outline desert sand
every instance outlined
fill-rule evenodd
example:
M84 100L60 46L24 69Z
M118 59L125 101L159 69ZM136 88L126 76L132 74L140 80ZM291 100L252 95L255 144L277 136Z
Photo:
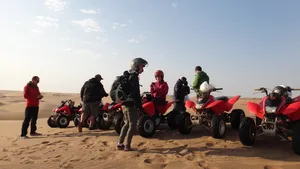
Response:
M204 128L194 128L191 134L186 136L180 134L175 130L169 130L166 125L161 126L152 139L146 139L136 135L133 139L133 147L138 149L132 152L117 151L115 148L117 142L118 136L113 129L106 131L96 130L90 131L84 128L82 133L78 133L72 121L67 129L51 128L47 126L47 119L51 113L51 110L59 104L61 100L69 99L73 99L76 105L80 103L79 94L47 93L43 93L44 98L41 102L38 123L37 121L38 131L44 135L37 137L33 137L23 140L19 138L24 112L25 101L20 91L0 91L0 169L29 169L33 168L42 169L51 169L55 168L72 169L96 169L130 168L153 169L248 169L300 169L300 156L295 155L292 150L290 143L278 140L280 139L262 137L257 141L257 145L253 147L245 147L239 142L238 133L228 126L227 134L224 139L215 139L210 136L210 132ZM258 99L249 99L241 98L234 107L241 108L250 116L246 110L245 103L250 100L258 102ZM104 99L103 102L110 102L110 99Z

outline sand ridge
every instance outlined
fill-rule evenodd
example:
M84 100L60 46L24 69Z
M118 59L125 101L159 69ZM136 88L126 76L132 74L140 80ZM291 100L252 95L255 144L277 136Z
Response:
M292 169L300 168L300 157L294 154L289 143L280 141L279 139L267 138L258 139L258 144L254 147L245 147L239 141L237 132L228 126L227 136L223 139L216 139L212 138L209 131L204 128L194 128L190 135L181 135L175 130L169 130L166 125L162 125L156 133L153 138L147 139L141 137L137 134L133 139L133 146L137 151L129 152L117 151L115 148L117 142L118 136L113 129L106 131L97 130L91 131L84 129L82 133L78 133L72 122L68 128L64 129L52 128L48 127L46 118L50 115L52 109L59 104L61 100L73 99L76 105L80 103L79 94L43 93L45 97L41 103L39 118L37 123L39 132L43 133L43 136L22 140L19 137L22 121L24 117L24 109L25 101L22 96L22 92L0 91L0 168L3 169L27 169L35 167L41 169L59 168L68 169L77 169L81 168L90 169L103 168L107 169L120 168L165 169L236 169L244 168L279 169L287 168ZM246 101L258 101L258 99L240 99L234 107L244 109L247 113L245 105ZM111 102L106 97L103 102Z

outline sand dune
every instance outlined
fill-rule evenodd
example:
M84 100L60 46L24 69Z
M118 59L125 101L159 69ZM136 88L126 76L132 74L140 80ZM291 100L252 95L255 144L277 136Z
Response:
M169 130L167 126L162 125L152 139L146 139L136 135L133 140L133 147L137 148L137 151L131 152L116 151L115 147L118 137L114 130L105 131L97 130L91 131L84 129L82 133L77 133L77 129L73 127L73 123L70 123L70 127L65 129L56 129L48 127L46 121L53 108L59 104L61 100L70 99L74 100L75 104L79 104L79 94L65 94L45 93L43 101L41 105L38 123L38 131L44 134L42 136L24 140L19 139L20 130L24 113L24 109L25 101L22 97L21 92L4 91L0 91L0 167L2 169L30 169L34 167L41 169L59 168L68 169L75 169L80 168L91 169L102 168L109 169L120 168L165 169L253 169L295 169L300 167L300 157L293 153L290 144L286 142L282 142L278 139L264 138L258 140L258 144L254 147L244 147L239 141L237 132L229 128L225 139L215 139L210 136L210 132L203 128L195 128L190 135L183 136L175 130ZM235 107L244 109L246 112L245 102L253 99L240 99ZM110 100L104 99L104 103Z

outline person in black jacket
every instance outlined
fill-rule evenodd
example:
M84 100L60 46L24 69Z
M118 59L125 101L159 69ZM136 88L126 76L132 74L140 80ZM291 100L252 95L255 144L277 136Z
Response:
M129 82L131 85L131 91L128 92L129 96L123 103L122 105L122 109L124 116L124 121L125 123L122 128L121 131L117 146L118 151L119 150L130 151L132 150L131 146L131 142L133 137L134 131L136 130L137 124L138 112L143 112L143 108L142 106L140 93L139 76L143 71L145 66L149 64L148 63L147 61L141 58L134 58L131 64L131 68L129 71ZM125 146L123 143L125 139L126 135L127 137Z
M180 78L182 79L178 79L174 87L174 99L179 101L177 102L176 102L174 106L174 110L181 111L179 112L184 112L186 109L184 104L184 100L185 96L189 94L190 93L190 89L188 85L187 79L184 77Z
M101 75L97 74L94 78L92 78L85 82L81 89L80 96L83 103L83 113L81 117L81 121L78 126L78 131L82 133L82 126L86 120L87 117L90 116L90 124L89 129L93 129L95 118L97 115L99 111L99 104L100 104L103 97L107 97L108 95L104 89L104 88L101 82L103 79Z

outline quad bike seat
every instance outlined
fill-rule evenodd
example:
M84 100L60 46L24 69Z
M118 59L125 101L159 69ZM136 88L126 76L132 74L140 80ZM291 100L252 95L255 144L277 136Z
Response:
M220 96L215 98L217 100L229 101L228 100L230 99L226 96Z

